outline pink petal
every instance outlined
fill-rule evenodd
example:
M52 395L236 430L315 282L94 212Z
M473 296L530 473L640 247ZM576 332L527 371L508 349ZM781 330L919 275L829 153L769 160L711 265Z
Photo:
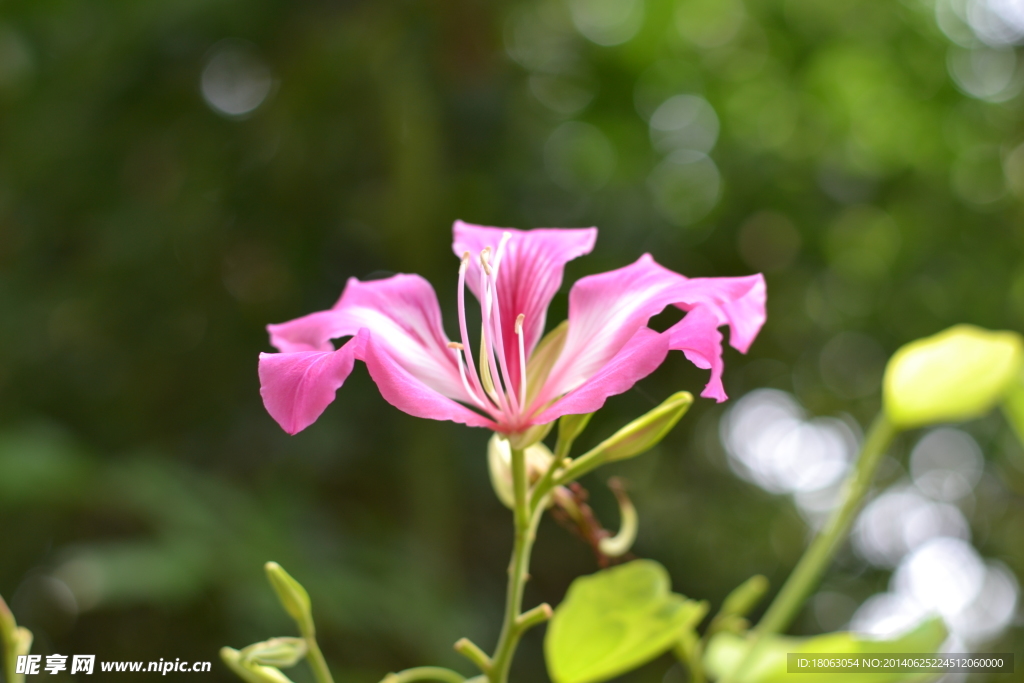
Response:
M715 312L720 324L728 324L730 328L730 345L745 354L766 320L766 284L762 274L740 277L696 278L687 280L688 286L686 298L674 303L684 310L689 310L697 305L705 305Z
M271 344L280 351L286 353L302 351L329 351L334 349L331 339L354 335L359 329L352 330L345 323L345 318L332 310L316 312L281 324L271 324L267 326Z
M261 394L267 411L287 433L294 435L314 422L334 399L336 393L352 371L357 350L361 345L360 337L355 337L336 351L302 351L270 354L264 353L260 354L258 371L261 384Z
M698 367L704 369L712 369L711 377L700 396L714 399L721 403L727 399L722 380L724 365L722 357L722 335L718 330L719 321L708 306L698 306L687 313L685 317L664 333L669 337L669 349L682 350L687 358Z
M745 352L765 320L765 291L763 278L759 275L737 278L709 278L689 279L660 266L646 253L633 264L617 270L584 278L576 283L570 293L569 310L569 327L565 346L549 377L548 382L538 397L538 405L574 390L599 372L654 315L673 304L689 312L687 318L697 314L691 322L681 321L671 335L671 348L687 350L687 358L701 366L712 369L712 379L704 393L721 400L725 395L721 385L720 349L721 336L716 327L729 323L733 346Z
M499 427L491 420L473 411L432 389L391 356L388 345L370 332L366 336L360 355L384 399L400 410L416 417L439 420L448 420L473 426L485 427L495 430Z
M544 424L567 414L582 414L596 411L603 406L607 397L625 392L641 379L657 369L665 359L670 347L670 337L668 333L661 334L642 326L608 363L580 386L553 404L532 421L538 424Z
M314 313L283 324L268 326L272 344L282 351L327 350L333 349L330 340L357 334L362 329L368 329L378 342L386 347L388 355L430 388L452 398L469 401L459 375L456 352L447 347L448 339L444 332L438 301L432 286L419 275L399 274L386 279L363 282L351 277L339 301L331 310Z
M517 391L520 377L519 366L518 340L514 332L514 324L519 313L524 315L524 343L527 357L543 335L548 305L561 286L564 268L568 262L591 251L596 240L597 228L571 229L535 229L526 231L509 228L484 227L456 221L453 227L453 250L460 258L466 251L472 255L467 283L479 300L478 284L480 280L478 254L486 247L492 247L492 259L505 231L511 235L503 253L498 272L498 294L501 312L501 326L504 349L514 387Z
M666 300L666 294L684 278L660 266L647 254L634 263L621 269L582 278L574 284L569 296L569 325L565 345L549 376L548 381L538 400L545 401L573 390L592 377L613 358L648 320L671 302Z

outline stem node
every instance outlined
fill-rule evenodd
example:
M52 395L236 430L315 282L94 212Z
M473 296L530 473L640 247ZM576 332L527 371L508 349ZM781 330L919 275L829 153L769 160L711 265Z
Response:
M478 646L469 639L464 637L458 640L454 645L454 650L474 663L482 672L486 674L490 672L493 664L490 657Z

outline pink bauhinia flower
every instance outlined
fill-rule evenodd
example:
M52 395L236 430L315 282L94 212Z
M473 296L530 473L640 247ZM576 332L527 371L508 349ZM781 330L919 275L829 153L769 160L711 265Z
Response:
M351 278L333 308L269 327L271 342L281 353L260 354L261 394L269 414L291 435L311 425L329 405L359 359L363 361L385 400L410 415L483 427L515 437L564 415L596 412L609 396L624 392L658 367L671 350L680 350L698 367L712 371L702 396L724 401L721 325L729 325L731 346L745 353L765 321L765 284L762 275L728 278L688 278L660 266L647 253L625 268L582 278L570 289L568 320L543 337L548 306L561 285L565 263L593 250L596 228L515 230L477 226L455 221L453 250L460 259L458 295L459 341L451 342L444 332L437 296L430 284L418 275L400 274L386 279L364 282ZM660 334L647 326L648 320L671 304L687 312L679 322ZM467 285L479 303L483 330L473 335L467 327L465 289ZM331 340L351 337L337 350Z

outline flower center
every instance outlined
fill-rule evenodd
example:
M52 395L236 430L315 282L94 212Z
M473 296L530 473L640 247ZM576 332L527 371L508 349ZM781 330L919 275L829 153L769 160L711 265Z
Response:
M478 297L481 309L481 349L479 357L479 371L473 360L466 319L465 296L466 281L472 256L468 251L463 254L459 270L458 297L459 322L461 341L448 343L456 354L463 386L473 403L499 421L509 424L524 413L527 388L526 364L523 325L525 317L521 312L516 318L514 329L518 341L519 361L519 392L514 388L505 352L498 287L501 261L511 234L505 231L492 257L492 247L486 247L478 254L479 270Z

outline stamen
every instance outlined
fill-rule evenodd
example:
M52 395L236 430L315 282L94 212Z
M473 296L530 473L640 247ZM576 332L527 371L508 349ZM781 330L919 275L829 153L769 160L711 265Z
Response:
M486 247L480 252L479 259L483 270L487 276L491 276L492 270L489 261L491 247Z
M496 278L505 248L512 235L509 231L504 231L495 256L493 267L495 278Z
M451 342L448 348L455 348L460 372L460 378L465 391L477 406L486 412L493 414L493 411L489 409L475 392L471 388L467 380L462 354L462 345L457 343Z
M502 411L509 416L514 414L505 391L509 388L507 380L504 387L500 379L500 369L504 358L501 352L500 339L496 345L492 335L495 330L500 335L500 324L494 324L492 306L498 302L491 285L493 280L482 268L480 285L482 317L483 351L487 360L486 364L491 378L493 393L489 394L499 405ZM485 253L490 249L486 249L481 254L481 263L485 263ZM496 347L499 355L496 362L495 355Z
M516 317L515 328L515 332L518 338L518 342L520 373L520 391L522 398L522 402L521 406L524 411L527 409L527 398L528 394L527 383L527 369L525 355L525 346L523 328L523 324L525 319L525 315L521 313Z
M468 338L465 308L465 280L471 256L467 250L463 255L459 270L458 295L459 324L462 341L461 349L465 356L465 363L469 368L469 374L472 381L473 390L468 392L478 404L486 403L487 393L484 389L474 363ZM489 413L495 415L494 405L490 404L481 406ZM460 373L465 373L460 354Z
M464 350L465 347L461 343L455 342L448 342L447 347L451 349Z

